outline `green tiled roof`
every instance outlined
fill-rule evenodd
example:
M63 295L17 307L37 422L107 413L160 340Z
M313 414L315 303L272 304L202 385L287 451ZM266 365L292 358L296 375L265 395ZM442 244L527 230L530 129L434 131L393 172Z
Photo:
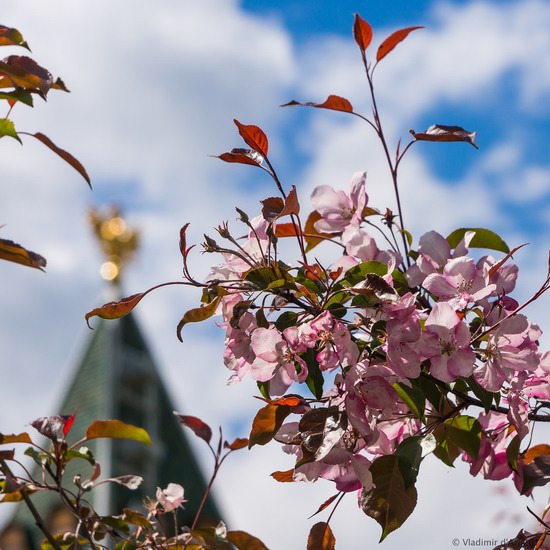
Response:
M146 496L154 497L157 487L165 487L171 482L184 485L187 506L180 519L182 525L190 525L206 488L206 482L184 432L172 412L173 408L147 345L132 314L118 321L100 321L93 332L61 406L54 414L71 414L77 410L75 422L69 435L69 442L79 439L93 420L116 419L142 427L148 431L154 444L149 447L129 440L94 440L88 445L102 466L102 478L131 474L143 476L145 482L136 492L112 483L100 487L92 504L103 514L119 513L126 505L138 509ZM44 517L57 506L54 494L33 494L33 499ZM41 538L27 509L22 504L16 511L13 521L35 532L37 540ZM91 468L85 460L73 460L64 477L69 485L76 473L81 473L85 480ZM222 518L214 500L209 498L202 517L210 523L216 523Z

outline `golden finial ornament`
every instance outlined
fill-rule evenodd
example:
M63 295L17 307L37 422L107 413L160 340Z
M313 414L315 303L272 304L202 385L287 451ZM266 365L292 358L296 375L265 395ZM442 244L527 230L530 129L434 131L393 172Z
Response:
M100 269L100 273L103 278L116 284L119 284L121 275L126 265L134 256L139 244L139 235L138 231L129 229L121 215L120 210L116 207L112 206L102 212L93 208L89 210L89 218L92 228L101 248L106 260L102 265Z

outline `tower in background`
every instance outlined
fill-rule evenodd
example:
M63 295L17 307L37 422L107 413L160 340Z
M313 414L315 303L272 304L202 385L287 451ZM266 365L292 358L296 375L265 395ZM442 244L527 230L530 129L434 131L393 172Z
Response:
M151 437L153 444L148 446L129 440L99 439L91 441L89 445L97 461L101 464L102 479L127 475L140 475L145 482L134 492L114 483L105 484L91 492L91 504L102 514L118 514L126 507L139 510L148 496L154 498L157 487L165 488L169 483L178 483L184 487L187 502L180 516L182 525L191 525L207 485L194 453L173 411L173 407L146 341L133 315L129 315L117 321L99 321L86 346L64 398L55 414L70 415L78 411L70 435L77 439L94 420L116 419L145 429ZM120 297L120 277L127 262L135 253L138 243L138 233L129 230L117 210L113 209L105 216L93 211L90 217L106 259L101 269L102 276L111 282L114 297ZM8 526L0 534L0 549L5 550L33 550L39 547L43 537L25 506L20 504ZM73 519L53 492L35 494L31 497L41 513L53 530L58 530ZM211 495L201 515L201 525L215 525L220 521L221 515ZM81 460L73 460L64 477L68 485L78 472L85 480L88 464Z

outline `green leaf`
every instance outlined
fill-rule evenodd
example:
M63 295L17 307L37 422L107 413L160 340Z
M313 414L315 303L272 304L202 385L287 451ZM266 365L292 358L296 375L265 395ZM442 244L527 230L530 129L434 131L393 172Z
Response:
M25 104L33 108L33 101L32 94L26 90L20 89L16 89L11 92L0 92L0 100L5 100L13 102L20 102Z
M271 397L269 391L269 381L265 382L257 382L257 386L259 390L263 397L269 400L271 399Z
M306 385L314 396L318 399L322 398L323 392L324 378L316 358L316 353L314 349L308 349L302 356L302 357L306 363L308 370L308 376L306 379Z
M396 449L395 454L399 459L399 467L405 483L405 488L409 488L415 484L418 475L420 464L423 458L434 451L436 447L436 439L431 433L424 436L417 436L409 437L403 440Z
M274 323L277 329L282 332L285 329L296 324L296 321L298 317L297 313L291 311L287 311L282 313Z
M361 507L366 515L376 520L382 528L380 542L385 539L388 534L401 526L414 510L417 500L417 494L415 486L406 487L399 464L399 457L391 454L377 458L372 464L370 469L373 479L374 488L367 492L363 490L361 501Z
M347 286L353 286L365 280L366 274L373 273L380 276L384 276L388 273L388 269L387 265L374 261L367 261L351 268L346 272L344 277L334 288L344 288Z
M396 383L393 386L400 398L411 411L416 418L422 418L424 414L426 398L421 390L414 386L410 387L404 384Z
M116 420L108 420L104 421L96 421L91 424L86 431L86 439L104 438L121 439L128 439L144 443L144 444L151 445L151 439L144 429Z
M137 547L134 543L125 541L121 541L117 543L116 543L114 547L114 550L135 550Z
M476 459L478 455L480 446L482 428L477 419L464 415L454 417L445 421L445 425L447 426L448 436L457 446L465 451L472 457Z
M11 137L15 139L22 144L21 140L15 129L13 121L4 117L3 119L0 119L0 138L6 136Z
M90 450L86 448L86 452L82 452L84 448L79 449L81 450L68 449L65 454L66 461L70 461L74 459L81 459L85 460L91 464L91 465L95 465L95 460Z
M434 432L437 442L437 446L434 452L435 455L446 464L452 467L454 462L459 455L461 449L466 452L474 459L478 456L481 440L481 426L475 418L466 415L462 415L448 419L444 423L439 425Z
M24 39L20 32L16 29L0 25L0 46L20 46L25 48L30 51L30 49L27 43Z
M489 230L482 228L461 228L452 232L447 238L451 248L455 248L463 238L466 232L473 231L476 233L469 246L471 248L482 248L499 251L506 254L510 252L510 250L508 246L499 235Z
M520 449L521 439L519 435L516 435L512 440L508 446L506 450L506 454L508 463L511 469L517 472L517 461Z
M473 376L466 379L469 388L476 397L482 402L485 412L488 413L493 403L494 394L481 387L474 378Z

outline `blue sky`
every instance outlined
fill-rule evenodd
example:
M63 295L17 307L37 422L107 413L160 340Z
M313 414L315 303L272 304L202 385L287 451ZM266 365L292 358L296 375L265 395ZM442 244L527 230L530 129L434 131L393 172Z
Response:
M48 257L47 275L14 265L2 265L0 355L3 396L0 406L0 432L20 432L33 419L53 412L89 333L83 322L84 313L106 300L98 269L102 260L85 221L87 206L116 202L126 211L128 222L142 230L142 248L123 285L128 295L181 276L178 228L191 221L189 239L195 242L225 219L234 224L234 204L253 215L259 212L259 201L274 193L264 173L218 161L207 156L243 146L231 119L261 126L268 134L273 158L287 187L296 183L304 211L313 188L324 183L345 189L354 171L368 170L367 190L373 207L395 207L379 146L366 126L343 114L310 109L278 109L288 100L321 101L330 93L346 96L359 111L368 113L360 56L350 34L355 11L374 24L373 56L377 43L397 28L425 24L426 29L413 33L378 67L376 78L382 116L392 143L434 123L456 124L478 132L479 152L466 144L416 144L403 166L401 182L406 224L417 237L432 228L446 234L458 226L485 226L500 232L512 247L530 241L516 258L521 267L519 295L526 297L545 276L550 220L550 169L548 155L550 72L550 0L453 2L425 1L352 2L199 0L147 2L98 0L78 4L71 0L4 0L2 24L18 27L30 44L36 59L66 81L72 94L51 94L47 103L14 111L16 129L43 132L86 164L95 186L92 193L72 170L38 144L3 142L1 233ZM242 437L257 407L254 384L226 385L228 374L222 363L222 333L212 325L188 328L183 346L175 337L175 328L184 311L200 302L197 293L165 288L141 302L137 314L179 411L232 427ZM272 548L302 549L310 523L306 519L332 492L327 485L280 487L268 475L291 466L278 447L269 446L235 457L220 480L219 497L233 526L255 532ZM390 536L381 549L426 548L426 533L430 533L432 548L450 549L452 537L489 537L497 532L515 534L521 525L510 521L492 523L504 500L493 484L471 478L460 464L453 472L434 463L419 478L420 506L404 528ZM357 541L378 540L378 526L359 512L352 499L333 521L340 548L357 548ZM528 310L549 334L547 297ZM506 490L507 508L525 514L525 502ZM264 494L281 519L276 523L259 504L257 494ZM211 258L195 255L196 276L206 275Z

